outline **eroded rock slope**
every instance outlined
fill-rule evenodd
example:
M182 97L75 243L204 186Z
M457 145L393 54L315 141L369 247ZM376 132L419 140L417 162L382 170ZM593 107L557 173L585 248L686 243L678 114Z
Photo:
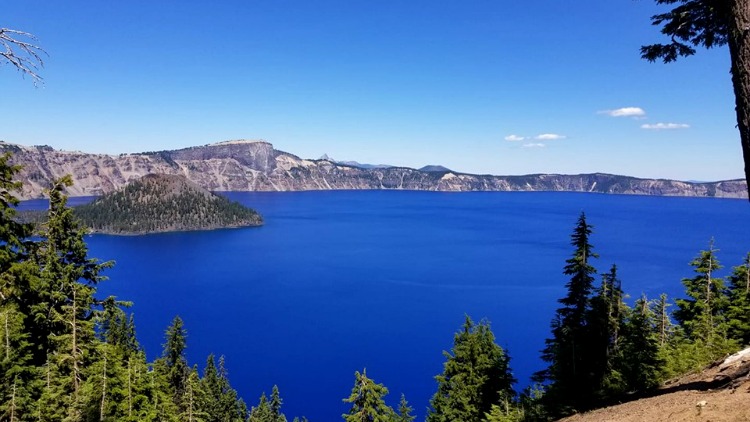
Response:
M74 196L102 195L121 187L130 181L151 173L180 175L206 189L213 191L270 191L386 189L452 191L565 191L652 195L747 198L745 181L738 180L704 183L694 183L670 180L643 179L599 173L576 175L539 174L518 176L471 175L450 171L445 172L425 171L402 167L374 168L367 169L326 160L307 160L276 149L268 142L239 140L169 151L123 154L115 156L56 150L47 146L30 147L0 142L0 152L9 151L13 153L13 162L24 166L20 176L24 183L22 199L39 198L53 178L71 173L76 184L68 192Z

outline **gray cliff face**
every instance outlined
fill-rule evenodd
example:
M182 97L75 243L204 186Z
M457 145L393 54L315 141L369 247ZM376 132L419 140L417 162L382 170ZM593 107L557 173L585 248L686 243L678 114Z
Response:
M24 182L20 197L26 199L40 198L52 179L71 173L75 183L68 193L74 196L103 195L149 173L180 175L210 191L276 191L388 189L454 191L562 191L649 195L747 198L745 181L739 180L705 183L695 183L667 180L642 179L606 174L560 175L544 174L517 176L472 175L453 172L427 172L403 167L375 168L364 168L323 160L308 160L274 149L270 143L259 141L229 141L221 143L177 150L113 156L60 151L47 147L27 147L0 142L0 152L8 151L13 154L12 162L24 166L19 178Z

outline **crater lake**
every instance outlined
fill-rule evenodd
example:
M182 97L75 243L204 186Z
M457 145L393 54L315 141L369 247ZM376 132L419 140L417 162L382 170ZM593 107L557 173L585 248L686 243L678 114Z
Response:
M538 354L550 332L550 323L568 280L561 270L573 252L569 237L581 211L595 228L590 240L600 257L592 262L601 274L616 264L630 304L644 292L650 299L666 292L671 300L684 294L680 279L694 275L689 263L713 238L726 276L750 250L750 205L744 200L631 196L571 193L448 193L401 191L319 191L276 193L225 193L229 198L254 208L264 216L264 227L130 236L88 235L89 256L117 262L106 274L110 280L100 283L98 297L112 296L132 302L138 336L150 360L160 356L165 330L176 314L186 322L188 360L202 368L209 353L225 356L230 381L250 407L257 404L260 395L278 384L284 403L282 409L288 419L303 415L313 422L341 420L356 372L366 368L368 376L389 388L388 404L396 407L403 392L422 421L444 361L443 351L452 348L453 336L468 314L476 321L487 317L499 344L510 354L518 391L529 383L530 374L545 367ZM21 208L42 208L44 201L28 201ZM87 200L73 197L72 204Z

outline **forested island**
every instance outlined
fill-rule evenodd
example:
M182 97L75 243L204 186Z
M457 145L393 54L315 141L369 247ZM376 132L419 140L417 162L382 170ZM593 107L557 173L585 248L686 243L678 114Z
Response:
M210 192L180 176L173 175L149 174L114 192L105 195L88 204L75 207L74 213L91 231L110 234L140 234L160 232L204 230L253 226L260 226L263 222L261 216L255 211L242 205Z

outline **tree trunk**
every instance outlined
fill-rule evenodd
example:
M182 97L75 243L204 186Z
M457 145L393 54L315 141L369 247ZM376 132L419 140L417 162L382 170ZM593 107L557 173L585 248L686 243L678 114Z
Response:
M128 398L128 417L132 419L132 400L131 371L131 367L132 357L131 355L128 359L128 390L127 388L128 394L127 392Z
M9 330L8 316L9 310L4 313L5 319L4 330L5 328L5 359L8 360L10 356L9 354L10 352Z
M80 373L78 365L78 356L77 333L77 327L76 314L77 310L76 305L77 305L76 301L77 299L75 286L73 286L72 315L71 327L72 331L72 340L71 355L73 367L73 388L74 398L77 398L79 389Z
M106 404L107 375L107 361L106 348L105 348L104 352L103 361L103 373L102 378L103 376L102 391L102 397L100 407L100 422L104 421L105 408ZM106 342L104 346L106 347Z
M728 42L731 59L731 73L736 102L737 123L741 141L744 163L744 169L750 200L750 0L731 0L731 14L728 24L729 33Z

